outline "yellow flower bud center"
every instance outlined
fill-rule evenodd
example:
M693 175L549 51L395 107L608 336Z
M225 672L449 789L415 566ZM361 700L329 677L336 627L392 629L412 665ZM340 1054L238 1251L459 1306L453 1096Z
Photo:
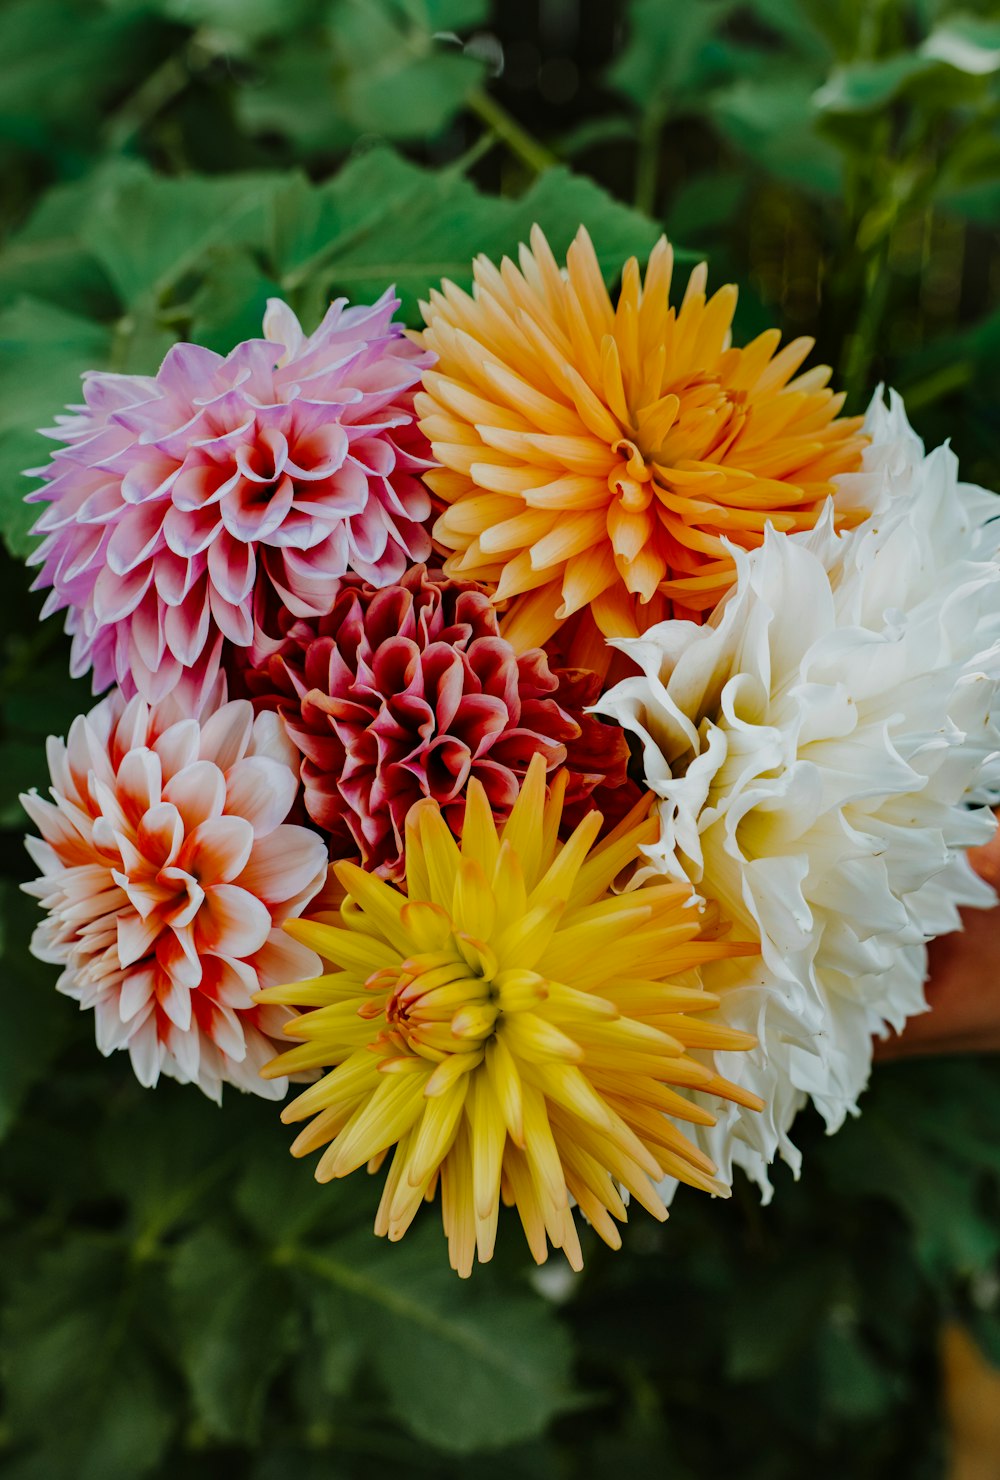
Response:
M361 1015L376 1017L384 1013L386 1028L377 1041L393 1055L403 1049L438 1063L444 1055L478 1053L497 1032L503 1015L534 1010L548 995L548 983L535 972L517 969L502 970L490 945L454 928L439 949L417 953L404 961L398 970L387 969L368 980L368 989L388 994L360 1008Z

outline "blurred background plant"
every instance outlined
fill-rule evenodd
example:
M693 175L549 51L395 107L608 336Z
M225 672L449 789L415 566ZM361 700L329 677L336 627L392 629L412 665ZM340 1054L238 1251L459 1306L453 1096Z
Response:
M810 1123L804 1180L779 1172L771 1207L742 1184L729 1205L682 1195L665 1229L638 1218L618 1256L592 1242L582 1278L526 1268L516 1236L466 1285L453 1280L432 1220L398 1248L370 1236L376 1189L363 1178L322 1190L292 1161L271 1107L230 1094L223 1114L189 1087L141 1091L122 1056L103 1063L82 1020L26 950L35 908L16 888L28 871L17 791L44 782L43 741L92 701L66 674L68 647L55 621L40 627L22 561L30 547L21 470L45 459L38 436L92 365L148 373L178 336L223 349L256 331L267 295L283 294L312 325L332 292L363 298L395 279L411 324L421 295L442 274L467 281L473 252L510 252L537 218L561 250L584 219L609 271L665 228L685 254L709 256L712 282L740 284L739 332L811 333L858 411L881 379L904 391L916 427L930 444L951 437L968 478L1000 489L1000 22L996 4L926 0L153 0L4 0L0 5L0 525L6 545L0 589L0 902L4 950L0 1044L0 1472L14 1480L131 1480L140 1477L360 1480L394 1474L535 1480L616 1472L635 1477L940 1477L948 1472L947 1399L959 1372L1000 1361L1000 1071L995 1061L912 1062L878 1069L862 1118L829 1141Z

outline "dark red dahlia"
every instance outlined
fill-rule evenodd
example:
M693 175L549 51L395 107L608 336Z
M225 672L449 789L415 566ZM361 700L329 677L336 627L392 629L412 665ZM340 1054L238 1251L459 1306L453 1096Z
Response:
M557 698L561 707L578 725L580 733L568 746L566 767L569 775L562 821L563 835L568 834L589 811L599 810L604 816L603 832L609 831L642 799L642 788L628 776L630 753L625 732L617 725L586 711L598 701L604 686L598 673L586 668L562 668L553 666L551 670L558 680Z
M345 579L332 611L319 620L297 621L285 616L285 633L278 650L241 676L257 707L277 709L302 756L301 771L307 814L329 834L334 857L359 857L371 870L396 881L402 876L404 823L409 806L422 797L434 797L456 834L461 834L467 783L473 775L482 783L498 819L509 813L532 754L541 751L551 772L564 765L570 773L569 800L586 811L586 798L607 780L623 781L628 752L621 730L567 709L595 699L600 683L593 674L593 693L579 670L559 678L540 649L519 655L500 635L492 602L480 587L416 565L396 584L378 590L351 576ZM616 745L603 747L596 731L616 736Z

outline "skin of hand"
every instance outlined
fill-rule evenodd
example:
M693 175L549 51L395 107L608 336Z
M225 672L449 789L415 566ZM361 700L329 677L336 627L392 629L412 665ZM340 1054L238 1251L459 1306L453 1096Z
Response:
M875 1043L875 1057L880 1060L926 1055L1000 1051L1000 905L988 910L962 910L963 929L934 940L929 947L929 976L926 992L931 1011L909 1018L902 1034ZM976 871L1000 893L1000 826L989 844L970 851L969 857Z

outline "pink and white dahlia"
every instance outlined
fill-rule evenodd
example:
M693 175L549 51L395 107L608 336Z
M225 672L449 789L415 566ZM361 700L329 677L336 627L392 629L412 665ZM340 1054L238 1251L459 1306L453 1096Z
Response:
M68 741L49 739L50 802L32 792L21 800L43 836L26 840L41 877L24 888L39 899L47 913L31 941L35 956L64 966L57 988L95 1013L97 1045L105 1055L126 1047L140 1083L151 1087L161 1073L198 1087L218 1100L223 1081L270 1098L281 1098L287 1085L258 1077L290 1012L253 1002L259 988L317 974L320 960L279 928L302 911L326 880L326 850L322 840L303 827L284 824L298 788L294 755L274 715L254 717L248 701L226 702L200 720L183 717L173 698L152 709L138 696L127 702L116 690L70 728Z
M48 505L34 527L43 538L31 561L42 566L34 588L51 588L43 615L66 609L75 677L92 668L95 693L116 682L156 703L183 681L196 700L211 688L224 642L247 648L277 605L307 619L329 612L344 572L354 570L378 587L398 579L410 562L429 553L429 497L417 474L427 466L412 410L412 390L431 357L412 344L392 317L398 302L389 290L372 307L333 302L318 330L306 337L289 306L271 299L264 321L264 338L239 344L227 357L189 343L172 347L155 377L94 373L84 376L84 400L45 434L65 444L44 468L34 470L46 483L27 498Z

